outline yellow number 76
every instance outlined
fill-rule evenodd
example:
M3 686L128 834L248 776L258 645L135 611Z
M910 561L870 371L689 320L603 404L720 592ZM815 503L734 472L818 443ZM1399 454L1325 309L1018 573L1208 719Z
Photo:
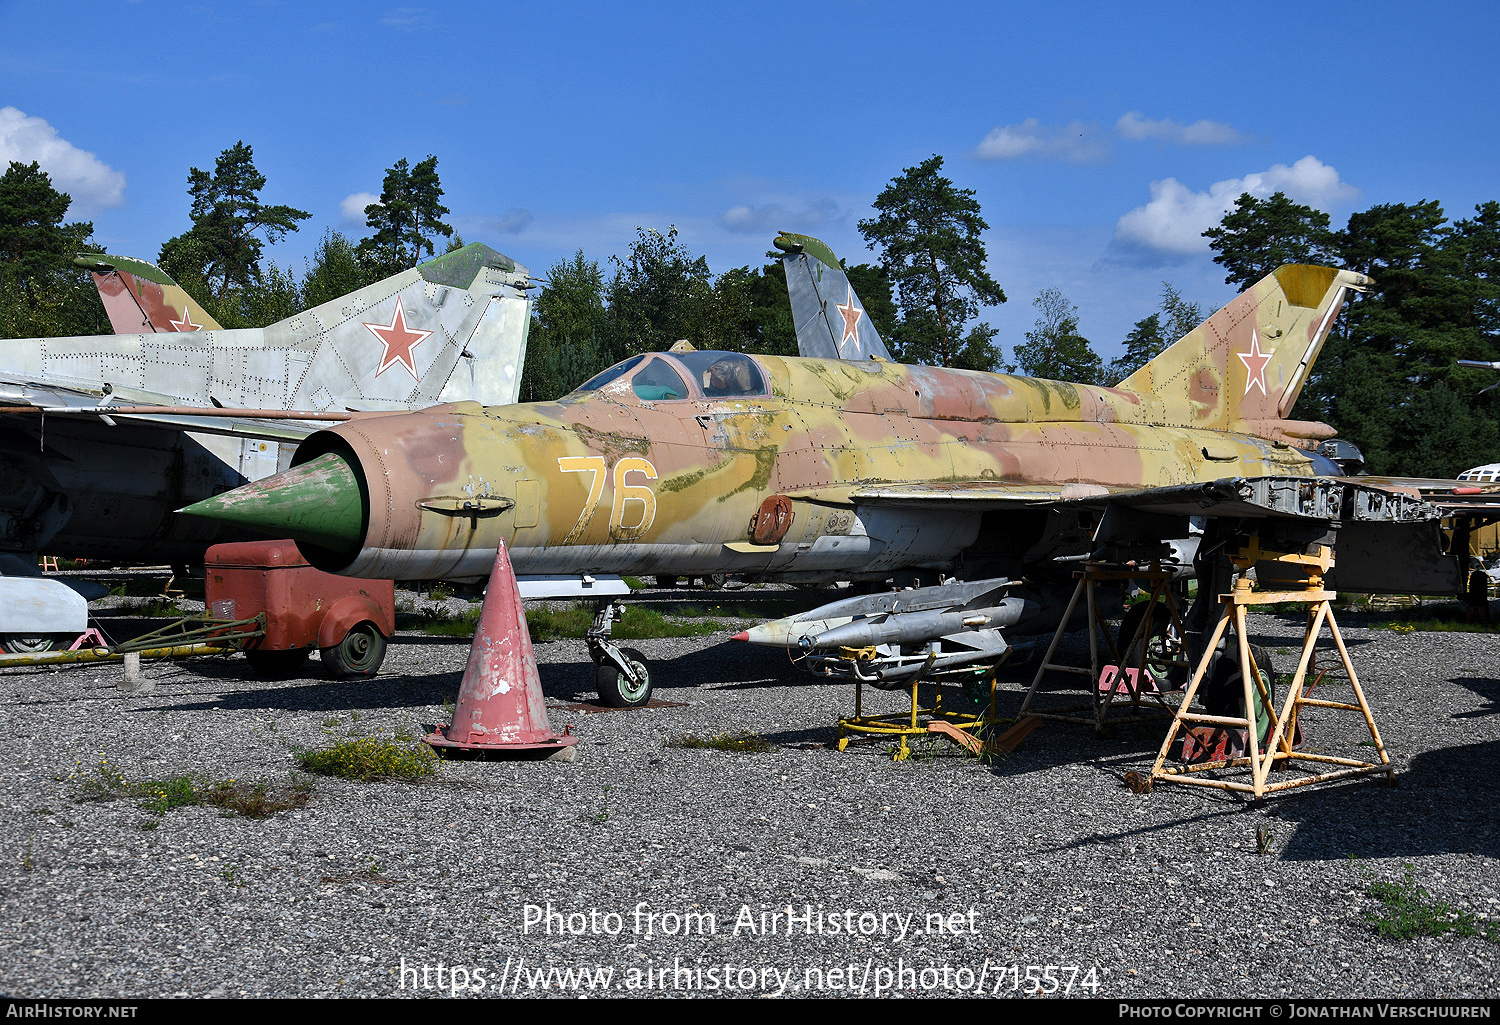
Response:
M654 492L648 484L629 484L627 477L632 471L644 474L650 481L659 478L656 469L648 459L637 457L626 457L617 461L612 471L613 499L609 524L610 536L616 540L632 540L644 534L654 522L657 502ZM559 471L565 473L591 473L589 493L576 523L562 543L574 543L582 534L599 503L604 490L607 466L604 458L599 456L558 456ZM624 522L627 502L639 503L641 507L639 519L628 527Z

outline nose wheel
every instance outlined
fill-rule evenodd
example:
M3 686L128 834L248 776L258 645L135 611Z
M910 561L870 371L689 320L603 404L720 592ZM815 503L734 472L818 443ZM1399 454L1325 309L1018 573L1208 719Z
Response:
M600 604L593 623L585 639L596 667L596 686L601 703L605 706L619 708L641 707L649 702L653 688L650 670L643 655L635 649L616 646L611 639L613 625L621 616L622 608L617 602L607 601Z

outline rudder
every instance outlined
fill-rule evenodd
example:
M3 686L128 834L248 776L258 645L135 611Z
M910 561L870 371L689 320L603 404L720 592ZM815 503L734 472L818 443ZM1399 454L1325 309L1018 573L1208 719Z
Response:
M1234 425L1287 419L1349 290L1361 291L1373 282L1367 276L1346 270L1306 265L1283 265L1242 293L1117 386L1140 395L1156 408L1162 422L1194 427L1229 429Z

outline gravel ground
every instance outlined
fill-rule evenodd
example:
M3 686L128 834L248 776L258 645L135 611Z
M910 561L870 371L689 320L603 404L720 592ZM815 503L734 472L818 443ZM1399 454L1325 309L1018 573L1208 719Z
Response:
M1371 778L1277 794L1262 809L1224 792L1168 785L1138 796L1121 783L1128 770L1149 771L1165 726L1119 724L1099 738L1085 727L1047 722L1008 757L988 766L934 745L897 764L881 742L831 748L838 717L852 710L851 690L799 676L782 654L715 637L632 641L651 661L662 707L608 713L568 707L593 697L593 672L581 640L536 646L553 728L569 724L581 739L577 762L450 761L427 783L360 783L316 777L308 806L258 821L191 806L153 815L130 798L89 802L84 784L102 759L127 779L288 780L294 751L353 736L411 736L440 721L457 693L468 642L402 634L375 681L337 684L319 679L256 680L241 657L147 665L152 693L121 695L118 665L0 673L8 756L0 767L0 993L18 997L321 996L551 992L796 994L1013 992L1030 988L1028 969L1083 997L1494 997L1497 946L1480 935L1382 939L1365 917L1380 907L1369 886L1410 878L1437 899L1487 922L1500 921L1495 765L1500 705L1493 634L1396 634L1345 623L1345 634L1398 771L1399 787ZM1348 715L1308 715L1309 749L1368 753ZM667 740L744 730L769 738L778 749L756 755L667 747ZM1273 651L1298 643L1292 619L1260 617L1254 630ZM1001 691L1001 712L1014 715L1029 675L1016 673Z

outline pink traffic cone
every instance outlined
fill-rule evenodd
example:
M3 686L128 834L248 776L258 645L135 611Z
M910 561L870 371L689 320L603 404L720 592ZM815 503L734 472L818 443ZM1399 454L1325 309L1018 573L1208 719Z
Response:
M515 576L505 544L501 541L462 681L452 724L426 737L426 742L436 748L470 751L554 751L572 756L577 737L555 735L550 729L533 649Z

